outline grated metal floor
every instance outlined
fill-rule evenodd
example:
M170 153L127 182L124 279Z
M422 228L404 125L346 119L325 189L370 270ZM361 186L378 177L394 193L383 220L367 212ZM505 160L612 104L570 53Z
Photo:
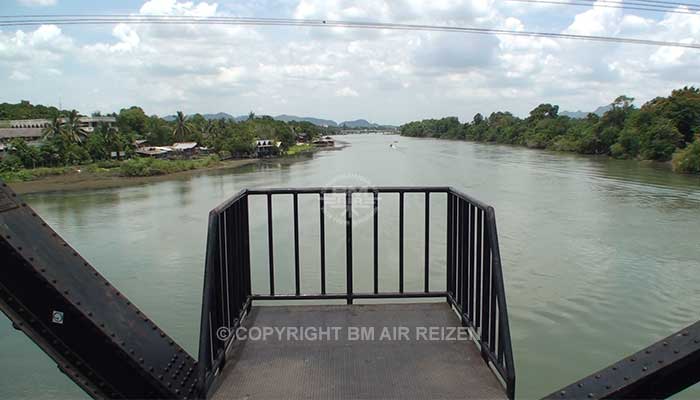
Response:
M265 306L254 307L244 324L247 328L258 327L284 328L271 334L267 340L241 341L230 350L228 361L213 395L213 399L425 399L429 398L452 399L476 398L481 399L506 399L505 390L482 359L475 345L470 341L432 340L427 336L417 336L423 327L460 327L459 319L446 302L438 303L384 304L379 305ZM375 340L349 340L350 327L365 327L367 332L373 331ZM296 338L287 327L307 327L304 337L297 331ZM315 333L328 332L323 340L312 340ZM394 327L403 327L405 335L401 337ZM450 331L437 329L438 335L449 335ZM251 328L247 333L253 336L256 330ZM323 327L337 327L323 331Z

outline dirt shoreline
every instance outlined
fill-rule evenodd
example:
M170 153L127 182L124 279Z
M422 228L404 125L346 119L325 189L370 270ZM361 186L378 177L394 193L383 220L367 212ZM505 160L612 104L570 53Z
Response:
M240 159L223 161L214 166L162 175L143 177L126 177L115 175L83 172L51 176L31 181L7 183L13 190L19 194L41 193L61 191L72 191L92 189L101 189L123 187L190 177L205 171L231 169L235 169L260 162L260 159Z

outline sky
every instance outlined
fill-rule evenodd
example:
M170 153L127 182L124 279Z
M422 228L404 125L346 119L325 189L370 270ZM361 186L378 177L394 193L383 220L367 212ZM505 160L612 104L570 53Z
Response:
M700 86L700 50L692 49L521 37L435 32L353 30L342 28L163 25L66 26L0 27L0 102L25 101L77 109L83 113L117 111L133 105L141 106L147 114L168 115L180 109L188 114L226 112L234 115L255 114L312 116L340 121L361 118L384 124L399 124L418 119L456 116L467 122L478 112L486 115L502 109L523 117L540 103L559 104L560 110L591 111L623 94L636 98L636 105L684 86ZM585 7L524 3L505 0L244 0L211 2L167 0L1 0L0 15L94 13L206 16L271 17L447 25L627 37L700 44L700 14L655 13L600 7L598 2Z

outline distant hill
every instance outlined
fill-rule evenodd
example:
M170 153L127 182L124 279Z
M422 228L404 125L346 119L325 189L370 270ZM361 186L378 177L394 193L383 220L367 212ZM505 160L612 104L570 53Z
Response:
M279 115L273 117L274 119L286 122L295 121L304 122L309 122L315 125L322 126L326 126L335 127L339 125L336 122L332 120L321 119L312 117L300 117L292 115L287 115L283 114Z
M374 123L370 123L370 122L364 119L359 119L355 120L349 121L344 121L339 124L339 126L343 126L349 128L377 128L381 126L379 125Z
M315 125L325 127L335 127L344 126L348 128L372 128L393 127L388 125L381 125L370 122L364 119L360 119L348 121L344 121L340 124L332 120L316 118L314 117L302 117L291 115L282 114L272 117L277 120L287 122L294 121L305 122L309 122ZM213 114L202 114L203 117L208 120L218 120L223 119L227 120L244 121L248 119L248 115L234 116L224 112L221 112ZM171 122L176 119L176 115L168 115L161 118L167 121ZM193 115L191 114L186 116L189 117Z
M569 111L563 111L558 114L562 116L567 116L571 118L581 119L586 118L589 113L590 112L578 111L573 112ZM601 106L597 108L592 112L600 116L601 116L611 109L612 109L612 105L607 105L605 106Z
M208 120L218 120L223 119L230 120L234 120L238 121L247 119L249 116L243 116L235 117L230 114L221 112L214 114L202 114L203 117ZM176 119L176 115L168 115L161 118L165 120L171 122ZM194 114L191 114L186 117L190 117Z

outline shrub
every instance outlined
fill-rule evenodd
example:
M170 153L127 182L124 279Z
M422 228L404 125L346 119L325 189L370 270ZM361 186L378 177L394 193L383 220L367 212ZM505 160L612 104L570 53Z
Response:
M682 173L693 173L697 174L700 173L700 140L696 139L695 141L684 149L675 153L672 160L672 164L674 171Z

